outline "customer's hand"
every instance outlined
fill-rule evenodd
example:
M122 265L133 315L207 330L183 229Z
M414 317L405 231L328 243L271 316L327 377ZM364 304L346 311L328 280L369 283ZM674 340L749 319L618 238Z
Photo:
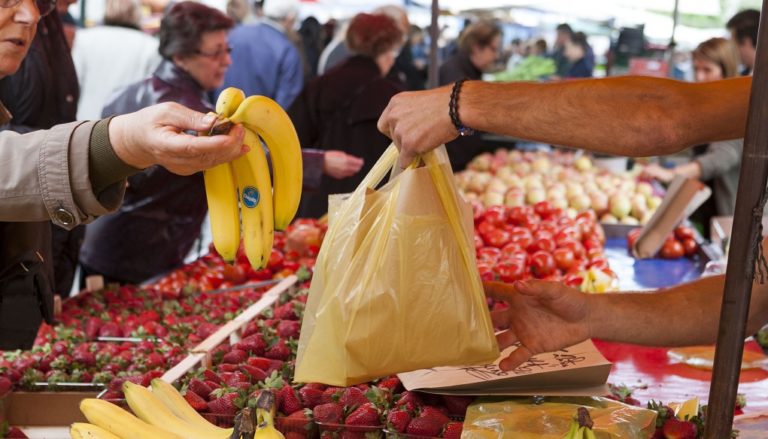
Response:
M400 151L399 165L403 168L408 166L418 154L422 154L456 138L458 134L449 117L449 106L451 90L451 85L431 90L399 93L392 98L378 121L378 130L393 140Z
M657 164L649 164L643 168L642 175L644 177L653 178L662 182L667 183L673 180L675 176L675 172L673 170L661 167Z
M588 295L559 283L532 280L510 284L495 282L484 282L486 295L509 304L510 308L491 312L494 326L506 330L496 335L501 350L519 342L520 346L500 362L501 370L513 370L534 355L553 351L576 344L590 337Z
M197 112L175 103L162 103L128 114L115 117L109 125L109 137L116 154L127 164L140 169L157 164L178 175L188 175L234 159L248 151L248 147L243 144L244 131L242 127L234 126L227 135L205 136L194 136L184 131L208 132L217 117Z
M341 179L349 177L358 173L364 164L364 160L362 158L348 154L342 151L336 150L329 150L324 153L323 173L337 179Z

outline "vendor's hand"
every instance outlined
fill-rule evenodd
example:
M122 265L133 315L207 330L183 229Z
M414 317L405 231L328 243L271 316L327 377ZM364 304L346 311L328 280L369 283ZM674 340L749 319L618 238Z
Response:
M657 164L649 164L643 168L642 173L642 177L647 177L656 179L662 182L667 183L673 180L675 176L675 171L662 167Z
M449 117L449 105L451 90L450 86L430 90L399 93L392 98L382 114L378 122L378 129L392 140L400 150L400 166L405 169L418 154L424 153L456 138L458 134Z
M501 370L513 370L534 355L553 351L576 344L590 337L588 295L559 283L532 280L510 284L495 282L484 282L484 288L487 296L506 302L511 306L507 309L491 312L494 326L506 330L496 335L499 346L502 350L517 342L521 345L499 364Z
M323 173L337 179L341 179L349 177L358 173L364 164L364 159L351 155L344 153L346 152L335 150L329 150L324 153Z
M248 151L248 147L243 144L244 131L242 127L234 126L227 135L205 136L196 136L185 133L185 131L208 132L217 117L197 112L175 103L162 103L128 114L115 117L109 125L109 137L115 152L126 164L141 169L158 164L179 175L188 175L234 159Z

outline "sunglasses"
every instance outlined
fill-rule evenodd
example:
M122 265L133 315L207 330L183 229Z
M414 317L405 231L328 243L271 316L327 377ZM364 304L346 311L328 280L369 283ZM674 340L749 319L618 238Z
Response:
M52 12L56 7L56 0L35 0L35 4L41 17L45 16ZM15 7L20 4L22 0L0 0L0 8L11 8Z

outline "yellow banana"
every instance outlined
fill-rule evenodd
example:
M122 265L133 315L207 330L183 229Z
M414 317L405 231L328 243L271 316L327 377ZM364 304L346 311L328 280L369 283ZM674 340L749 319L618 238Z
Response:
M274 423L276 412L275 396L271 391L265 390L260 394L256 404L256 429L254 439L285 439L283 434L275 428Z
M148 424L178 435L185 439L228 439L230 435L223 429L219 432L214 432L209 429L202 429L186 422L172 413L159 399L143 386L126 381L123 385L123 389L128 405L137 417Z
M233 429L225 429L215 426L203 417L193 408L192 408L174 386L158 378L151 381L152 393L175 415L184 421L198 428L210 430L215 433L220 433L223 435L231 435Z
M584 426L585 431L584 432L584 439L596 439L593 429L585 427Z
M184 439L178 435L148 424L115 405L109 402L93 398L81 400L80 409L90 423L102 428L110 433L123 439Z
M229 163L223 163L204 171L204 179L213 244L217 251L225 261L231 262L235 259L240 243L240 227L237 188L233 171Z
M580 427L577 421L573 419L569 425L569 429L568 431L562 439L571 439L575 438L577 432Z
M245 98L245 95L243 91L234 87L229 87L223 90L222 90L217 99L215 110L220 116L228 117L233 114Z
M270 153L272 163L273 177L274 221L275 229L282 230L286 228L294 218L300 202L302 186L302 160L300 144L294 126L285 111L273 100L264 96L248 96L229 119L233 122L242 124L256 133L264 140Z
M70 428L70 435L72 439L121 439L120 437L102 428L92 424L86 423L73 423Z

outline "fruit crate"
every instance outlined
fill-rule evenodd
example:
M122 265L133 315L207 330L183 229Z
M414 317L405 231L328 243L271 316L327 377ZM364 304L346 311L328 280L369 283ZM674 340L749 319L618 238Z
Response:
M361 426L316 422L319 434L321 439L353 438L368 439L373 439L384 438L385 432L385 425L375 426Z

